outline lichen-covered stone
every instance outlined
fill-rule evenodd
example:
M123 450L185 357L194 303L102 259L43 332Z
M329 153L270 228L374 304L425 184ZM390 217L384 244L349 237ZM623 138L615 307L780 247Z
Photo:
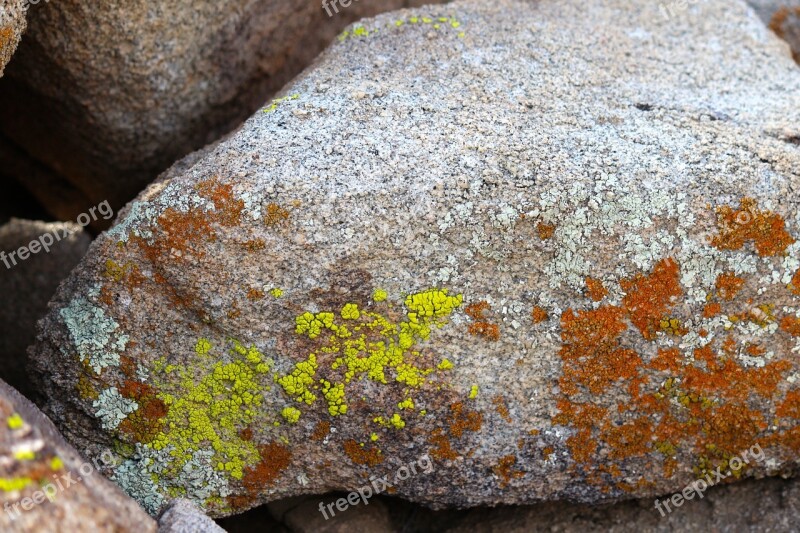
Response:
M163 0L132 0L124 2L98 2L90 7L82 0L41 0L29 10L29 28L16 57L0 87L0 130L6 139L0 139L0 160L9 159L5 172L27 186L51 213L68 220L107 199L117 209L133 198L175 160L234 129L315 58L345 26L365 16L399 8L444 0L356 0L328 16L320 1L276 0L201 0L185 3ZM3 55L3 21L0 17L0 59ZM12 4L24 4L27 0L14 0Z
M56 297L33 352L46 390L54 391L46 408L72 440L90 448L113 445L122 459L114 479L153 512L167 496L186 496L218 517L284 496L363 488L387 475L392 494L439 508L566 499L597 503L673 492L711 471L733 469L728 480L796 471L799 447L800 347L800 153L800 73L777 40L745 4L712 0L691 5L685 16L665 21L654 4L622 1L486 2L474 0L381 16L351 28L310 69L231 137L176 165L127 208L114 228L101 237ZM61 311L77 307L120 325L119 363L97 370ZM137 404L128 414L109 391ZM105 431L109 411L125 418ZM411 468L425 456L433 468ZM744 451L749 463L733 468Z
M28 5L28 0L0 0L0 77L2 77L6 66L14 53L26 27L26 13Z
M115 457L109 450L90 458L82 458L76 450L66 443L52 424L35 406L6 384L0 380L0 528L3 532L78 531L156 533L156 524L139 506L99 473L100 467L111 465Z

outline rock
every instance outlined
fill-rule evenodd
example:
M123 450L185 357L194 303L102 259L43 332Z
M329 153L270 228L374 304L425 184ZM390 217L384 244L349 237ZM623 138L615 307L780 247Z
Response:
M225 530L221 528L200 509L190 501L182 499L176 499L164 511L159 520L158 533L225 533Z
M339 512L336 508L337 501L341 504L342 498L347 498L348 494L340 494L306 499L296 506L286 510L280 517L281 522L293 533L344 533L352 531L364 531L372 533L388 532L394 530L387 507L381 499L367 500L367 505L360 504L356 506L350 506L345 512ZM320 504L324 506L330 505L334 509L332 514L326 510L325 516L319 510Z
M113 454L108 450L90 461L83 459L76 450L66 443L49 420L36 407L8 385L0 380L0 506L0 529L5 532L62 531L79 531L156 533L155 523L140 507L100 474L99 470L113 461Z
M229 132L259 108L266 99L302 70L348 24L364 16L405 6L438 3L443 0L356 0L329 18L320 3L279 0L267 2L205 1L187 4L165 1L140 0L118 4L99 3L90 7L77 0L42 2L31 10L27 37L0 88L0 129L23 161L13 167L25 166L28 154L41 162L43 172L13 174L54 212L81 211L108 199L116 210L130 200L178 158ZM55 189L68 191L66 195L54 194L48 183L54 175L63 180ZM85 198L84 205L74 205L75 199Z
M27 0L0 0L0 77L2 77L5 67L10 60L26 28L26 12L28 4Z
M793 56L796 62L800 63L800 0L748 0L759 15L780 38L784 40L790 45Z
M43 390L53 391L45 409L74 443L94 450L112 445L123 454L114 479L151 511L161 506L165 494L186 496L218 518L282 497L339 490L386 493L437 508L564 500L599 503L671 493L718 471L729 480L796 472L798 452L798 336L800 332L800 152L800 72L777 40L745 4L712 0L691 5L689 15L665 21L654 4L602 0L549 3L475 0L377 17L351 33L231 137L168 172L130 205L58 291L33 351Z
M48 302L55 292L58 285L78 263L88 249L91 239L80 225L73 223L55 223L12 219L0 228L0 292L7 302L0 307L0 377L30 398L35 395L26 366L28 361L26 350L36 340L36 322L46 314ZM27 259L21 261L19 253L20 248L26 249ZM38 243L30 247L31 242ZM36 254L29 254L36 249Z

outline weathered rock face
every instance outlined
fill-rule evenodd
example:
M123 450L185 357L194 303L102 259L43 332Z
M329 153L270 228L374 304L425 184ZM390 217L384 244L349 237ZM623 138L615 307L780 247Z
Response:
M0 77L2 77L5 67L10 60L19 42L26 27L26 11L28 3L26 0L0 0Z
M235 128L315 57L349 22L384 11L432 2L428 0L356 0L347 8L340 7L330 18L319 2L230 0L184 3L164 1L103 2L90 6L79 0L62 0L39 4L30 13L29 29L19 55L0 88L0 124L10 146L0 148L0 157L19 150L23 166L28 153L49 167L35 174L31 189L54 214L69 212L68 220L105 199L120 208L178 158ZM55 188L52 183L58 174L66 181ZM24 184L29 182L28 172L17 175Z
M114 479L153 511L166 493L183 494L221 516L282 496L367 487L372 476L392 484L392 494L437 507L568 499L597 502L668 493L718 468L738 470L728 478L793 472L797 466L800 326L800 152L800 73L778 41L744 4L709 0L690 7L687 16L664 20L651 3L576 1L550 3L505 1L488 3L474 1L380 17L352 30L276 100L226 141L178 164L134 202L112 230L99 238L55 299L33 354L52 398L46 409L77 444L94 448L111 445L126 453Z
M0 529L5 532L60 531L136 532L155 533L155 523L141 508L98 472L100 466L113 460L113 454L106 452L91 460L84 459L64 441L50 421L32 404L5 383L0 380L0 506Z
M0 228L0 292L7 303L0 307L0 378L30 398L34 393L26 366L28 360L26 349L36 340L36 322L46 314L48 301L54 294L58 285L78 263L86 252L91 241L90 236L76 223L50 223L13 219ZM20 260L20 248L26 258Z

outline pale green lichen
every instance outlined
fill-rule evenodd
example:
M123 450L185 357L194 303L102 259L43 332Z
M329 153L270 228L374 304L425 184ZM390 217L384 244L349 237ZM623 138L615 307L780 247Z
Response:
M300 418L301 414L300 410L294 407L287 407L282 410L281 414L288 423L293 424L297 422Z
M102 391L97 400L92 403L96 409L95 414L100 419L104 429L115 429L130 414L138 409L138 403L122 396L116 387L112 387Z
M22 490L26 488L34 483L32 479L25 477L21 477L19 478L0 478L0 492L17 492Z
M264 113L271 113L277 110L278 106L283 103L288 101L295 100L299 99L300 95L296 93L291 95L277 99L273 99L271 103L268 107L264 109Z
M79 357L88 364L98 374L106 367L119 365L120 355L125 349L129 340L128 336L121 333L119 324L112 318L107 316L102 309L91 304L86 298L79 297L72 300L68 307L60 309L60 314L70 333Z

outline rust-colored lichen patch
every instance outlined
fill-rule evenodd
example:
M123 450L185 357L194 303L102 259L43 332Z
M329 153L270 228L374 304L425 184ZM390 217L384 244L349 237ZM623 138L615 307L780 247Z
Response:
M539 223L537 226L537 232L541 240L546 240L551 238L554 234L556 229L555 225L551 225L543 223Z
M531 316L532 322L535 324L539 324L547 320L549 316L546 310L538 306L537 306L532 309Z
M608 289L606 289L601 280L595 279L588 276L585 281L588 295L593 301L598 302L605 298L609 293Z
M594 310L566 310L562 316L562 375L559 381L561 395L554 423L571 428L566 444L575 463L594 473L586 479L607 488L610 475L616 487L638 490L620 478L633 469L640 473L653 471L653 457L661 457L663 476L670 477L678 470L678 453L694 453L697 475L725 464L735 454L757 442L793 449L800 444L800 432L795 425L780 422L781 431L769 433L770 409L758 410L754 405L779 405L776 414L784 419L795 413L792 406L799 399L795 392L782 393L782 385L794 366L789 360L767 360L760 365L744 366L738 362L740 353L752 358L766 358L767 350L760 343L744 342L733 328L716 333L713 339L706 329L699 334L709 340L689 354L680 349L652 346L657 353L644 358L629 346L631 332L638 330L647 341L654 342L661 334L685 334L684 319L675 314L679 303L685 308L676 262L669 259L659 262L650 274L641 274L620 282L626 293L621 306L604 305ZM772 304L757 305L748 299L745 312L731 321L751 321L764 327L776 321ZM734 305L747 280L724 274L717 282L717 296ZM781 334L800 334L798 319L791 315L781 321ZM722 313L720 303L711 302L697 310L709 317ZM596 466L600 456L606 461L601 472ZM642 478L642 487L655 482L647 476Z
M13 38L13 31L11 27L0 27L0 51L4 51L10 44Z
M513 455L506 455L500 459L497 465L493 467L493 471L501 480L501 486L506 486L513 478L520 478L524 476L524 472L518 470L514 468L517 462L517 458Z
M288 467L291 463L292 455L289 448L279 443L272 442L268 444L260 446L258 449L261 460L257 463L255 467L246 467L242 483L247 491L252 494L259 494L263 492L265 488L273 484Z
M717 293L722 300L729 301L733 300L745 285L745 280L731 273L723 273L718 276L716 283L716 287Z
M626 294L623 300L623 306L627 310L630 319L647 340L654 340L657 332L660 328L661 320L665 317L668 310L683 293L680 283L680 273L678 263L670 258L658 262L650 275L639 274L630 280L621 280L621 285Z
M375 466L383 462L384 459L379 449L372 446L362 446L354 440L351 439L344 442L344 451L353 463L358 465Z
M331 423L325 420L322 420L317 423L312 434L310 438L315 441L321 441L325 439L330 433L331 429Z
M492 402L495 407L495 411L509 424L513 422L505 399L502 395L497 395L492 398Z
M796 273L795 273L789 286L789 290L796 295L800 296L800 268Z
M199 194L205 198L212 201L216 209L214 219L223 226L231 227L239 225L241 221L241 216L245 206L244 201L240 199L235 199L233 193L233 185L228 183L222 183L216 178L203 181L197 184L196 188Z
M486 301L481 301L469 305L465 309L465 313L472 318L475 322L468 327L469 334L480 336L492 341L497 341L500 337L499 325L489 322L485 317L485 313L491 310L491 306Z
M459 456L453 449L450 440L440 428L437 428L431 435L427 441L434 447L429 452L432 457L437 460L454 460Z
M266 208L266 214L264 218L264 221L267 226L275 226L281 224L289 219L290 214L289 211L274 203L269 203Z
M793 316L785 316L781 321L780 328L787 333L792 336L796 337L800 337L800 318Z
M456 438L460 438L465 431L476 432L480 431L482 424L482 415L478 412L467 409L462 402L456 402L450 406L450 422L449 426L451 435Z
M712 245L722 250L740 250L749 242L754 243L756 252L763 257L769 257L781 255L795 241L787 231L785 221L781 216L771 212L759 210L757 201L751 198L743 198L740 202L740 209L735 209L728 206L723 206L717 209L717 223L718 235L713 238Z
M128 434L136 442L148 443L152 441L164 427L165 419L168 413L168 409L165 403L157 397L157 393L150 385L133 380L126 380L119 389L120 394L124 397L135 401L139 405L138 409L129 415L119 426L121 432Z

